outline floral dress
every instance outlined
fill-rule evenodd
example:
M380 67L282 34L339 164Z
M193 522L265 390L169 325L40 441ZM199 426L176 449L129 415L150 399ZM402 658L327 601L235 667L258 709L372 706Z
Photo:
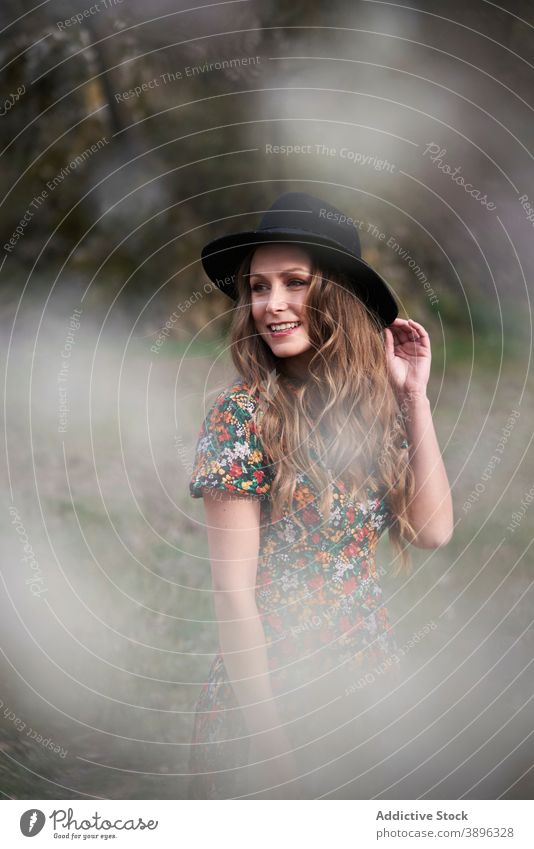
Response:
M394 656L397 646L384 605L374 554L379 537L393 520L382 492L368 489L366 502L351 502L341 478L332 483L333 501L328 521L319 511L313 486L306 474L298 474L292 511L285 510L280 520L272 522L269 492L275 474L263 450L254 416L258 401L241 380L217 396L201 427L189 489L192 498L201 498L205 487L245 493L260 498L260 541L255 596L265 635L272 688L281 716L290 720L309 713L301 726L309 730L313 723L309 693L347 690L369 670ZM241 791L249 744L247 727L218 650L196 705L189 769L189 798L231 798ZM295 724L288 724L286 734L297 737ZM305 534L294 520L295 513L306 528ZM313 447L309 452L317 460Z

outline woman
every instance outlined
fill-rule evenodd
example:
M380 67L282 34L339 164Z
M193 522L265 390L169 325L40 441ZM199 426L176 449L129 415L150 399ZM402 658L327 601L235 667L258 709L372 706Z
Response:
M402 572L410 563L401 539L427 549L447 544L454 528L451 497L426 394L431 358L428 334L418 322L397 318L398 307L383 279L362 260L358 235L352 219L315 196L291 192L278 198L255 230L230 234L206 245L201 257L208 276L235 301L230 347L237 375L232 385L218 395L202 425L190 487L191 496L204 498L220 647L197 703L190 761L190 798L305 798L321 789L321 764L307 758L317 740L327 740L321 758L331 744L330 729L356 707L347 697L370 668L390 668L389 681L395 681L395 641L383 603L374 557L375 546L386 526Z

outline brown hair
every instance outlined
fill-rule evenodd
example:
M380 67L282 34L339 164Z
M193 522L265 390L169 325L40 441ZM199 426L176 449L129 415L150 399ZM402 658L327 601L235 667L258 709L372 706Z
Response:
M263 448L275 471L274 481L270 491L273 513L281 516L284 507L292 505L298 474L305 470L319 495L319 510L328 517L332 501L331 482L341 476L351 498L366 498L366 489L383 488L395 519L389 530L389 539L400 562L392 574L411 571L411 559L400 537L408 529L408 535L414 532L405 512L414 492L414 478L407 451L401 444L406 435L404 420L389 380L382 326L377 316L367 309L344 273L328 268L311 252L312 274L304 308L308 324L308 335L315 353L309 364L307 381L287 380L283 372L283 358L277 358L256 330L251 308L251 293L247 278L254 247L241 263L236 275L238 295L230 329L232 360L240 376L258 398L256 420ZM314 463L310 453L311 444L317 451L322 462Z

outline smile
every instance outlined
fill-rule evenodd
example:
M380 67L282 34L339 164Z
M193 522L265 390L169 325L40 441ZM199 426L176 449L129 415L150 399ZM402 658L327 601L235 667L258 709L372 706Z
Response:
M286 335L293 332L300 326L302 322L297 321L295 322L289 322L277 324L269 324L268 326L272 336Z

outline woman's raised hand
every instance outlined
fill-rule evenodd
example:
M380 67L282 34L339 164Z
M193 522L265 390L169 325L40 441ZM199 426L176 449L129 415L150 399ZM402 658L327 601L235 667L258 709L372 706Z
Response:
M390 380L397 397L404 397L408 395L426 395L426 389L430 373L431 355L431 350L429 337L422 325L411 319L396 318L390 326L384 329L386 351Z

